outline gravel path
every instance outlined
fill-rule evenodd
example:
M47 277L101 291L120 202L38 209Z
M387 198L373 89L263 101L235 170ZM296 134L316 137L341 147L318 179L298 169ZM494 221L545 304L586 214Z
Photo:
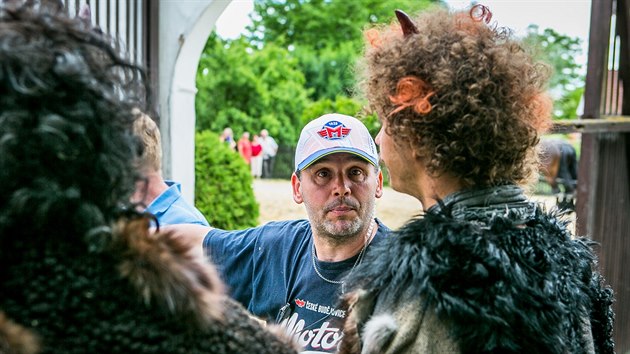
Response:
M302 204L297 204L293 201L290 181L286 180L278 180L258 179L254 181L254 192L260 205L260 210L259 223L263 224L269 221L280 220L298 219L307 217L305 209ZM382 198L376 200L376 216L391 228L395 229L401 226L408 220L414 216L419 214L421 210L421 205L418 200L408 195L397 192L389 187L385 187ZM534 199L542 201L550 208L555 202L554 196L535 196Z
M258 179L254 181L254 190L257 200L260 205L260 212L259 223L263 224L269 221L280 220L298 219L307 217L306 210L302 204L297 204L293 201L290 181L284 180L278 180ZM418 200L405 194L399 193L386 186L382 198L376 200L376 216L391 228L397 228L414 215L417 215L421 209L421 205Z

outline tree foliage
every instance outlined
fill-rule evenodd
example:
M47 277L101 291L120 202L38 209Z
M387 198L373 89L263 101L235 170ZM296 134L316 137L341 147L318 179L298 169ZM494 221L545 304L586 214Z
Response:
M260 48L272 44L289 49L298 60L299 67L306 79L306 86L310 91L310 98L316 101L322 98L334 99L339 94L350 96L354 83L353 65L362 49L363 43L362 31L367 27L379 23L387 23L393 20L394 9L402 9L412 15L438 1L432 0L294 0L255 0L252 24L249 28L249 39Z
M196 98L197 130L207 129L218 132L229 126L234 130L235 136L239 136L243 131L258 132L265 127L281 143L297 140L299 118L308 102L307 90L304 86L304 76L297 68L297 61L287 50L271 44L261 49L253 49L247 41L243 38L232 41L225 41L212 33L202 54L197 75L197 84L198 92Z
M251 40L256 43L266 44L273 43L286 48L293 46L307 47L317 51L330 46L334 47L346 43L352 43L357 50L361 48L362 30L367 26L379 23L387 23L393 20L394 9L402 9L408 13L412 14L428 7L434 1L428 0L327 0L255 0L252 24L249 28Z
M322 98L334 99L339 95L351 96L355 84L354 65L359 52L351 42L339 43L326 45L316 51L314 49L306 47L298 47L293 51L293 55L297 58L299 67L305 77L305 84L309 92L309 97L314 100L324 99Z
M553 72L550 82L550 90L555 99L554 108L554 116L557 118L576 118L576 111L583 92L584 80L583 66L576 62L576 57L582 53L580 38L569 37L549 28L542 30L536 25L531 25L528 29L527 35L523 40L533 52L535 58L546 63L551 66Z

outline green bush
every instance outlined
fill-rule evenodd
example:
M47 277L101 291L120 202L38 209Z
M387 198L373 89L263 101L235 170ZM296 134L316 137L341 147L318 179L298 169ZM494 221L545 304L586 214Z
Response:
M253 181L249 167L238 153L219 141L219 136L211 131L203 131L196 134L195 169L195 205L202 212L213 227L230 230L246 228L256 226L259 213L259 206L255 198L252 186Z

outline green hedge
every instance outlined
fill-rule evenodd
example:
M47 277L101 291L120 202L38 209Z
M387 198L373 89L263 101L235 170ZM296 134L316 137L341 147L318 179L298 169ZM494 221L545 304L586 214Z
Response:
M202 212L213 227L230 230L241 229L256 226L259 213L259 206L255 198L252 186L253 181L249 167L239 155L225 144L220 143L218 135L209 131L203 131L196 134L195 164L195 205Z

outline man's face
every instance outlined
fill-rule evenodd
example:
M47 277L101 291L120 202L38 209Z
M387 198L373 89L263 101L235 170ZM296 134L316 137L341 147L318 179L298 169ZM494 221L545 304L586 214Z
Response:
M318 235L340 242L350 239L364 231L368 226L374 211L375 199L382 195L382 174L375 171L375 167L365 160L355 155L347 153L336 153L322 158L301 172L300 180L294 173L292 178L293 196L297 204L304 202L308 216L312 226Z

